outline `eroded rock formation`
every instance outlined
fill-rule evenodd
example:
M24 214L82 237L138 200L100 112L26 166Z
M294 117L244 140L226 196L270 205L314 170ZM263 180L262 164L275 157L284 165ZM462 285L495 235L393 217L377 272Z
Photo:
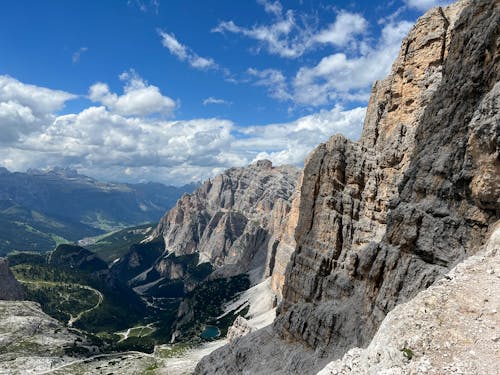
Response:
M430 285L463 259L476 253L487 237L500 212L500 182L499 47L500 3L494 0L462 0L446 8L434 8L420 18L405 40L389 77L374 84L361 140L355 143L337 135L314 150L305 163L298 205L298 216L294 234L296 245L285 275L283 298L273 328L254 332L217 351L197 366L198 374L253 373L314 373L330 360L342 356L349 348L368 345L385 316L398 304L405 302Z
M244 168L232 168L206 182L192 194L185 194L178 202L162 219L153 236L160 236L164 238L166 251L178 255L192 254L196 252L200 254L199 262L208 261L216 268L226 267L220 274L233 274L242 273L261 266L265 263L270 239L279 226L279 217L289 211L291 196L294 190L299 170L290 166L273 167L270 161L262 160ZM272 213L276 204L276 214ZM161 261L157 268L161 271Z
M0 300L7 300L11 301L20 300L24 299L25 295L23 288L15 278L9 268L7 259L0 258Z
M482 252L467 259L428 289L420 293L412 300L398 306L387 315L369 346L365 349L353 348L342 359L331 363L317 375L350 374L424 374L496 374L500 373L500 335L498 331L500 324L500 245L500 221L493 234Z

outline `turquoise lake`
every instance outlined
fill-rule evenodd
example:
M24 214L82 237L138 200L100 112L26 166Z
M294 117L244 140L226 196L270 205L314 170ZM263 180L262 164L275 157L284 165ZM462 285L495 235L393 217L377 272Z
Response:
M201 338L206 339L213 339L219 336L220 336L220 332L218 328L215 326L206 325L204 331L200 334Z

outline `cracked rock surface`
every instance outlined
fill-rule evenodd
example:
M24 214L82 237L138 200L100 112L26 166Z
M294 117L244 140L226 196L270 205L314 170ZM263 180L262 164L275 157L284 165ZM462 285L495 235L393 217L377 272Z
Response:
M314 150L305 162L298 203L298 217L294 232L295 246L284 276L282 298L273 327L244 336L202 360L196 369L198 374L250 373L272 374L315 373L333 360L340 358L352 347L367 347L386 315L398 305L406 302L431 285L464 259L477 253L487 239L500 215L500 123L499 119L500 75L500 2L496 0L461 0L447 7L432 9L420 18L405 40L388 78L374 84L361 140L355 143L337 135Z

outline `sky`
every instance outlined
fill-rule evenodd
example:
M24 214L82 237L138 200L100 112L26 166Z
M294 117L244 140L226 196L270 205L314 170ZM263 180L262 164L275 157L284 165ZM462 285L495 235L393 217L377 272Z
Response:
M386 77L399 51L401 42L418 17L430 7L450 3L444 0L384 0L380 1L328 0L249 0L233 1L211 0L83 0L55 0L45 1L5 0L0 13L0 165L14 171L68 167L101 180L130 182L153 181L176 185L203 180L233 166L242 166L263 158L271 159L274 164L292 164L300 166L313 148L337 132L355 141L359 138L373 80Z

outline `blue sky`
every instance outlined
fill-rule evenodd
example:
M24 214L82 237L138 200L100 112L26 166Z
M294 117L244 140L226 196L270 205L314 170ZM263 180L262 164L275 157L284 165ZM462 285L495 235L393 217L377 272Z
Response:
M232 166L244 165L264 156L278 163L301 164L308 152L338 131L355 140L359 135L372 82L385 76L398 52L401 40L418 17L428 8L441 2L436 0L340 1L273 1L265 0L225 1L176 1L156 0L88 1L4 1L0 14L0 121L0 164L12 170L60 166L75 168L81 172L102 179L124 181L152 180L177 184L205 178Z

